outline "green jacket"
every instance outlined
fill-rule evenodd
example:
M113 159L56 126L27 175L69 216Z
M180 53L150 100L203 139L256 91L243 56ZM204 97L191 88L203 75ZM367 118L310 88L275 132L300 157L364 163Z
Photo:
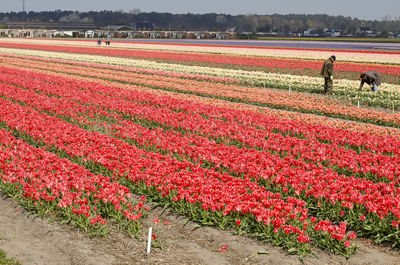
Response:
M325 78L329 78L334 75L334 69L333 60L331 58L327 58L329 59L325 60L320 74L324 76Z

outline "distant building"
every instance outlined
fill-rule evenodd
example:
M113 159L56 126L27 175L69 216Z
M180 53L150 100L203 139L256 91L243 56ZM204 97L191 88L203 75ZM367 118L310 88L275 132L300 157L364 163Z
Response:
M314 29L309 29L305 31L304 30L303 36L306 37L320 37L320 32Z
M342 34L341 30L337 30L334 29L330 30L329 30L325 32L325 37L331 37L333 38L342 36Z
M0 30L0 36L7 37L47 38L61 37L86 38L165 38L188 39L236 39L236 33L231 30L226 32L191 31L157 31L149 30L138 30L133 27L125 25L111 25L98 29L93 23L69 22L25 22L16 21L12 22L6 22L6 28ZM151 23L143 23L138 25L150 28Z
M94 38L95 36L95 31L91 30L86 31L84 33L84 37L87 38Z
M112 26L107 26L102 28L103 30L118 31L134 31L134 28L131 27L126 25L116 25L118 26L110 25Z
M261 37L275 37L279 34L276 32L271 30L268 32L256 32L256 36ZM252 34L251 32L248 34Z
M358 28L357 28L355 33L359 35L360 34L365 34L363 35L371 34L374 32L368 27L360 27Z

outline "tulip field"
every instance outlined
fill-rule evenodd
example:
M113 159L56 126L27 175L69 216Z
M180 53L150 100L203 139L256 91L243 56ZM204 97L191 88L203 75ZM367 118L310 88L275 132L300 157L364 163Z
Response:
M147 202L161 205L201 225L210 225L247 235L272 244L303 257L317 248L348 258L357 251L356 237L396 249L400 244L400 52L387 50L324 49L178 44L112 41L110 46L98 46L95 41L2 38L0 45L0 191L15 198L29 211L73 225L93 236L107 235L110 224L137 238L143 229L141 223L148 213ZM323 79L319 74L322 62L332 54L336 56L333 94L323 95ZM359 92L359 74L369 70L381 71L384 77L378 93L371 93L368 84Z

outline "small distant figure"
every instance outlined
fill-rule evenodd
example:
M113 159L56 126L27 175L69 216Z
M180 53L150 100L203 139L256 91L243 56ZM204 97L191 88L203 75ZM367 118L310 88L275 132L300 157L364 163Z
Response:
M97 45L101 45L101 40L100 38L97 42Z
M333 55L326 60L325 60L320 74L324 77L324 92L325 94L331 91L333 87L333 83L334 67L334 62L336 61L336 57L337 56Z
M110 41L105 41L105 44L109 46L110 45Z
M364 84L364 83L368 83L366 84L370 85L372 93L373 92L377 92L378 90L378 88L381 84L382 79L382 75L380 72L376 71L369 71L364 73L363 72L360 76L361 82L359 89L361 91Z

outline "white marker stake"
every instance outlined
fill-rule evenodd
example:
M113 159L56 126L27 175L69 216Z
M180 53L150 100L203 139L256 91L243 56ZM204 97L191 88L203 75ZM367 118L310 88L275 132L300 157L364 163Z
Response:
M147 250L147 254L149 254L151 249L151 245L152 233L152 227L149 227L148 239Z
M360 104L358 99L358 108L360 108Z
M289 84L289 93L291 93L291 86Z

